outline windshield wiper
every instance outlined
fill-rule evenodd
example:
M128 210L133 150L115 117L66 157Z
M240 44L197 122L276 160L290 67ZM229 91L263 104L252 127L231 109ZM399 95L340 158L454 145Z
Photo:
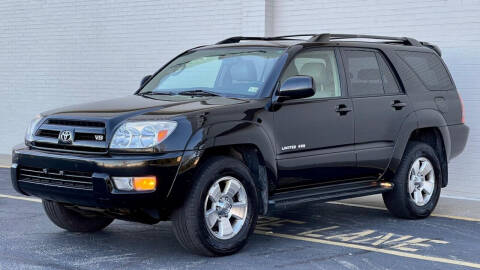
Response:
M174 95L175 93L170 91L166 92L161 92L149 91L145 91L147 92L142 92L137 94L141 96L148 95Z
M187 90L178 92L179 95L183 95L198 96L220 96L219 94L211 91L198 89L199 90Z

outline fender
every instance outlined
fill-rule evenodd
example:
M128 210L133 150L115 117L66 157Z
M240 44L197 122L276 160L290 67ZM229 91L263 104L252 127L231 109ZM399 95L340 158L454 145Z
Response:
M396 139L392 155L389 163L382 177L391 177L395 174L403 156L406 146L413 131L418 128L418 121L417 116L415 112L410 112L404 120L401 126Z
M249 121L229 121L214 124L207 126L201 128L194 133L189 140L186 146L182 160L178 169L177 174L170 188L167 197L175 197L171 195L187 182L192 177L199 160L208 148L224 146L245 145L247 144L256 146L262 154L267 170L273 173L273 178L276 179L276 164L273 144L264 130L259 124Z
M432 109L422 109L410 113L403 122L397 137L390 162L384 174L384 176L390 177L394 175L399 166L407 145L413 132L418 129L434 127L439 130L442 137L448 161L450 156L451 142L446 121L439 111Z
M231 122L224 122L213 125L209 128L209 136L214 138L214 147L221 146L247 144L254 145L258 148L262 155L267 169L274 173L276 178L276 164L274 148L273 144L264 129L259 124L248 121L233 121Z
M425 109L416 111L418 122L418 128L422 128L435 127L439 130L442 136L443 141L445 149L446 155L447 160L450 160L451 150L451 140L450 135L446 121L442 114L438 111L433 109Z

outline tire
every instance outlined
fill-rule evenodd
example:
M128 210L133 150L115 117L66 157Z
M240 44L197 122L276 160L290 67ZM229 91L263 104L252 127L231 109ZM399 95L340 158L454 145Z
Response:
M437 152L429 145L422 142L413 141L408 144L400 165L393 179L394 187L390 192L383 193L383 200L390 213L397 217L409 219L418 219L428 217L434 210L440 197L442 178L440 159ZM428 169L428 162L432 168L425 176L422 176ZM427 169L421 170L422 166ZM420 171L420 174L415 173Z
M248 238L253 231L257 220L258 199L254 181L248 168L239 160L224 156L217 156L209 159L201 166L196 174L191 188L182 206L174 211L172 218L174 234L182 246L188 251L205 256L223 256L233 254L244 247ZM231 204L221 204L223 199L228 200L227 186L238 187L239 182L243 188L239 188L232 198ZM220 228L227 228L225 221L231 223L232 233L229 235L230 230ZM206 216L213 217L208 225ZM244 217L242 222L239 217Z
M73 210L67 208L63 205L57 202L45 200L43 200L43 205L46 213L50 220L56 225L61 228L71 232L94 232L99 231L103 229L113 222L114 219L93 214L90 216L86 216L79 213Z

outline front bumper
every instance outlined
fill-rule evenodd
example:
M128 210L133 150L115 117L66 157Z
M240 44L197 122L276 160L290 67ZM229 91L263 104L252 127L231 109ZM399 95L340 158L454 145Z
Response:
M166 208L162 205L175 178L184 152L173 152L157 154L133 155L77 155L65 153L57 153L38 150L33 150L23 146L13 150L12 159L11 177L13 186L17 191L23 194L36 196L44 199L83 206L99 208L127 208L131 209L146 208ZM157 187L155 192L121 192L114 189L111 180L111 176L146 176L153 175L157 177ZM52 181L56 183L62 183L62 185L52 184L47 173L51 170L57 172L73 172L83 175L89 175L88 179L92 179L88 189L81 189L68 186L68 182ZM36 173L43 182L30 181L25 176L25 168L33 168L43 170L46 174L45 178Z

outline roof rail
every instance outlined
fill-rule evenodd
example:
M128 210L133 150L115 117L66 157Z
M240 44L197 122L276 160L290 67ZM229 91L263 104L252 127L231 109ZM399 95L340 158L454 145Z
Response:
M271 41L278 40L304 40L310 42L329 42L333 40L340 39L371 39L400 42L405 45L413 46L417 46L419 47L424 46L429 48L433 50L441 57L441 51L437 45L431 44L427 42L420 42L415 39L407 37L393 37L389 36L369 35L345 34L340 34L324 33L322 34L303 34L287 35L267 37L241 36L237 36L228 38L216 43L217 44L223 44L238 43L243 40ZM300 37L309 37L312 37L308 40L299 38Z
M400 41L405 44L407 45L416 46L422 46L422 44L415 39L407 37L393 37L389 36L367 35L345 34L337 34L326 33L322 34L319 34L314 36L308 41L313 42L327 42L331 41L335 39L374 39L385 40Z
M416 46L420 46L424 45L415 39L407 37L394 37L388 36L368 35L346 34L338 34L324 33L322 34L305 34L287 35L267 37L243 36L236 36L228 38L216 43L217 44L221 44L238 43L243 40L271 41L276 40L305 40L303 39L295 39L298 37L304 37L311 36L311 38L305 41L314 42L329 42L336 39L373 39L384 40L399 41L407 45Z
M264 37L244 36L238 36L230 37L221 41L220 41L215 44L223 44L238 43L243 40L258 40L264 41L285 40L304 40L302 39L295 39L295 37L310 36L315 36L318 34L297 34L295 35L286 35L280 36Z

